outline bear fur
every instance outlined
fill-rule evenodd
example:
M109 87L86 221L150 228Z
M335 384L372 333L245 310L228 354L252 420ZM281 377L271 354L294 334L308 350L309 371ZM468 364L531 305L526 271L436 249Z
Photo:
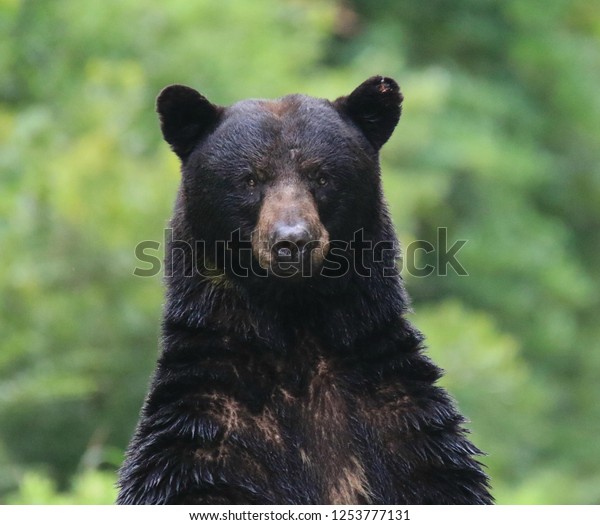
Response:
M481 452L465 437L464 420L445 391L435 384L442 372L423 353L423 337L405 318L409 302L396 267L398 244L382 193L378 154L400 119L402 96L394 79L372 76L349 95L332 101L294 94L277 100L246 100L225 108L213 104L192 88L176 85L165 88L156 100L163 136L181 160L182 180L175 207L166 257L167 294L162 327L162 351L141 417L120 472L119 504L491 504L487 478L476 458Z

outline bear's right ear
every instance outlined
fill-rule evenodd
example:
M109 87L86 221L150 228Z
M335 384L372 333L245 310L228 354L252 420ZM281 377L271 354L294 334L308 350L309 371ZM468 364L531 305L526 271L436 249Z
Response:
M189 155L200 138L215 127L222 113L222 108L214 105L194 89L181 85L172 85L163 89L157 97L156 110L159 115L162 134L167 143L169 143L174 152L183 160Z

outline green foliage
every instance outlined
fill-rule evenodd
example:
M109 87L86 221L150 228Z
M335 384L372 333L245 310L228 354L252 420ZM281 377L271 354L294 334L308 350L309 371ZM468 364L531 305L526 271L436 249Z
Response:
M398 78L406 98L402 122L383 154L384 187L403 244L420 238L437 244L437 229L447 227L450 241L467 239L458 258L470 275L405 276L415 307L414 322L426 332L432 357L448 371L444 381L470 419L475 442L485 451L496 497L500 503L600 503L600 407L598 403L600 274L600 91L600 2L596 0L554 0L550 2L511 0L402 1L269 0L212 2L107 0L103 2L0 0L0 28L5 36L0 61L0 500L10 503L110 503L114 497L114 473L135 424L156 356L162 292L160 278L135 278L135 245L146 239L161 240L178 182L176 159L161 141L153 106L156 93L168 83L189 83L221 105L246 97L274 97L296 91L330 98L345 93L371 74L382 73ZM436 253L418 262L437 266Z
M34 472L30 472L24 476L18 491L8 496L6 502L7 504L26 505L92 505L113 504L116 498L116 491L114 475L106 472L89 471L73 476L70 491L58 491L55 483L52 478L46 475Z

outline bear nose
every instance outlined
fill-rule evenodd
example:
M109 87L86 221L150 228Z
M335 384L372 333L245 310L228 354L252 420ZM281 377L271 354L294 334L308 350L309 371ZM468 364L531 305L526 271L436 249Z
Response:
M306 244L311 241L311 237L308 226L305 222L298 222L293 224L281 223L275 225L272 238L272 245L274 254L279 260L283 260L295 258L297 254L302 252Z

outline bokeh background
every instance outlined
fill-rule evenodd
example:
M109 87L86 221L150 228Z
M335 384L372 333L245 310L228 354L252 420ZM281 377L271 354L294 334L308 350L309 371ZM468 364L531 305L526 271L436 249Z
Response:
M163 291L161 277L135 277L135 245L146 239L161 241L178 183L178 161L162 141L152 105L159 90L170 83L190 84L219 105L250 97L270 98L296 91L330 99L348 93L366 77L379 73L397 78L405 95L404 113L396 133L383 150L384 184L400 239L405 246L418 238L437 245L437 228L448 227L449 241L469 240L458 256L469 276L405 277L414 302L413 321L427 333L431 356L448 372L443 381L471 421L472 439L484 450L498 503L600 503L600 2L596 0L243 0L159 1L0 0L0 503L113 503L115 474L134 428L158 351L157 341ZM418 264L436 264L435 256Z

